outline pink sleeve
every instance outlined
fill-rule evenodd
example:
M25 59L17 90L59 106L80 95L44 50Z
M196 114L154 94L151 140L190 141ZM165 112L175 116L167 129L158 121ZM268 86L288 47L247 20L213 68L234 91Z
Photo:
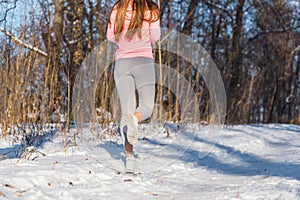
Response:
M113 10L111 13L110 19L110 23L108 23L106 35L107 39L115 43L116 42L115 39L114 29L115 23L116 10Z
M159 40L160 38L161 33L160 26L160 20L158 20L154 22L150 22L150 42L153 43Z

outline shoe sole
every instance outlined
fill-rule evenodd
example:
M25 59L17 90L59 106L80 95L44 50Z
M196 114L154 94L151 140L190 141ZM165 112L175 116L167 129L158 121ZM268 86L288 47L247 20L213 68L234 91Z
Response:
M128 142L132 145L136 144L136 143L138 139L138 134L136 128L134 128L135 124L134 126L134 119L132 115L128 115L127 118L127 138Z
M134 170L129 169L125 169L125 173L128 174L134 174Z
M136 167L136 160L133 160L127 161L127 158L126 160L125 173L132 174L134 174Z

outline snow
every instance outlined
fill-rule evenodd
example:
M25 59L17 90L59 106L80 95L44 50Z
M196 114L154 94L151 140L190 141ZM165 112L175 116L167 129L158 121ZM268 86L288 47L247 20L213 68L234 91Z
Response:
M71 141L66 148L63 134L58 132L39 148L20 159L14 157L12 153L7 159L3 158L0 162L0 199L140 199L300 199L300 126L287 124L247 125L225 126L221 132L208 131L209 126L197 126L190 124L180 130L171 131L168 139L162 127L150 125L141 125L140 130L141 134L136 149L140 173L133 175L123 173L124 163L124 154L119 136L115 141L103 141L98 138L97 133L92 133L89 128L84 129L83 133L76 138L76 146L72 138L73 130L67 139ZM17 146L11 146L7 140L1 139L0 144L0 154L13 150Z

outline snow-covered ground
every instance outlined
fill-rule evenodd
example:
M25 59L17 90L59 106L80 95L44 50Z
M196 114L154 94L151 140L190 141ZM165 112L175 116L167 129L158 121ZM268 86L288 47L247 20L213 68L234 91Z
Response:
M119 139L115 142L100 140L87 129L76 140L76 147L72 138L68 138L72 141L65 149L62 135L58 133L41 147L34 152L29 150L25 158L19 159L12 157L0 160L0 199L118 199L300 199L300 126L292 125L271 124L269 125L248 125L228 126L224 127L221 133L212 131L208 132L208 126L202 126L196 127L192 125L186 126L183 132L171 133L169 138L165 137L166 133L162 133L162 128L144 125L140 127L141 135L135 150L138 155L139 173L134 175L123 174L124 153ZM0 139L0 155L17 148L9 145L7 141Z

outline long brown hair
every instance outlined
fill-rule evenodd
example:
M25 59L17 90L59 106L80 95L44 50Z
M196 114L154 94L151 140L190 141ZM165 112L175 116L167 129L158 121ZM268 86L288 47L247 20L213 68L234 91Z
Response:
M158 6L157 5L153 0L132 0L133 5L132 6L132 16L130 20L129 26L127 31L125 37L129 39L132 39L137 32L140 39L142 37L141 32L141 30L143 21L152 22L159 20L159 15L160 15ZM115 40L119 42L120 34L124 28L124 23L127 9L131 0L118 0L115 4L113 8L113 9L117 9L115 26L114 27L114 34L116 35ZM146 10L150 10L150 17L145 19L144 14ZM109 19L108 24L110 24L111 23Z

